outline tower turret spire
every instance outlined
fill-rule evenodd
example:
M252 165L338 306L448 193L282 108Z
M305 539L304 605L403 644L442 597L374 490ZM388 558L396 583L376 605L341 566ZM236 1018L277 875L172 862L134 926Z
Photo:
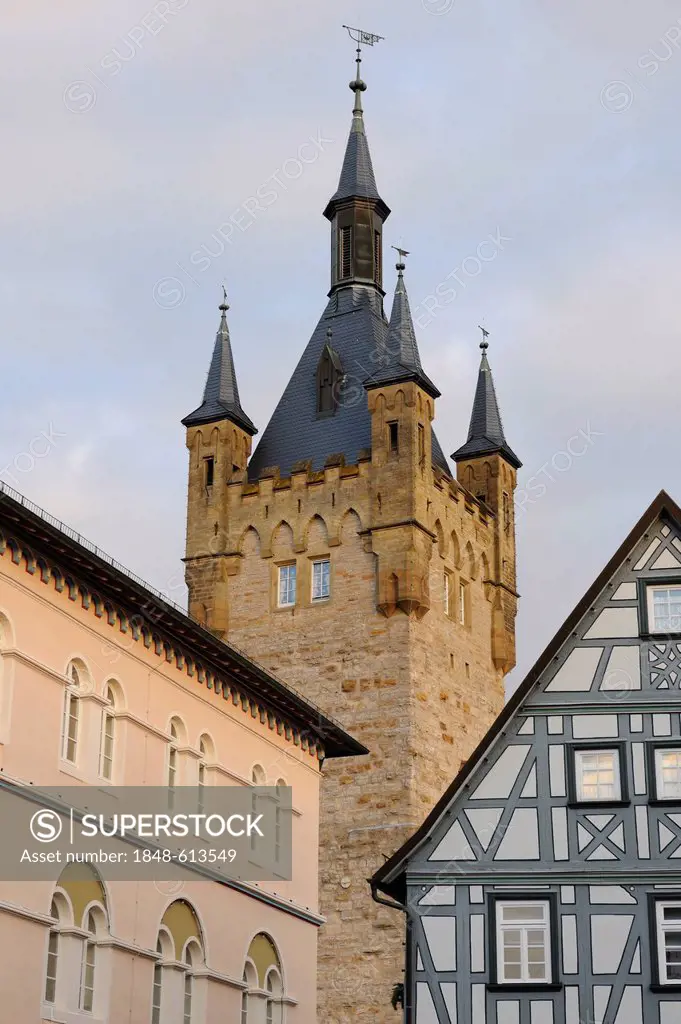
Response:
M210 366L204 391L202 404L195 410L182 420L183 425L192 426L227 419L239 425L252 436L258 431L241 406L226 314L229 308L226 291L223 285L223 300L219 307L221 315Z
M477 383L469 429L466 443L450 456L454 461L458 462L496 453L501 455L517 470L522 464L506 441L492 375L487 356L489 332L481 326L482 338L480 345L482 352Z
M345 26L357 44L356 77L349 83L354 95L352 121L337 189L324 210L324 216L332 223L332 238L331 279L332 291L338 287L355 284L369 284L381 289L382 279L382 228L391 211L378 192L364 124L361 95L367 88L361 77L361 45L373 45L383 37Z

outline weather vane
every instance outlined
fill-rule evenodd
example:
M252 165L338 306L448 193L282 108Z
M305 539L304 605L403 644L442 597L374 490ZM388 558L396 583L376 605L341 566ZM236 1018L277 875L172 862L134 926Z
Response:
M227 296L225 285L223 283L222 287L223 295L223 302L219 308L222 309L228 309Z
M483 340L480 344L480 348L484 351L489 347L489 343L486 341L489 336L489 332L482 326L478 324L478 328L482 333Z
M409 251L405 250L398 246L391 246L398 254L399 260L395 268L400 272L400 277L405 267L404 258L409 255Z
M365 31L361 29L343 25L352 39L357 43L357 56L356 58L357 70L355 82L350 83L350 87L356 92L357 110L361 110L361 104L359 98L359 92L364 90L366 86L361 80L360 72L361 56L361 49L362 45L366 45L373 46L376 42L381 41L384 37L371 33Z

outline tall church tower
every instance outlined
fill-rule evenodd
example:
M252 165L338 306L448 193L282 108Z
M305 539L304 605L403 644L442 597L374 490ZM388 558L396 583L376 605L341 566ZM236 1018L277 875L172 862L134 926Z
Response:
M190 613L302 691L368 747L369 756L324 765L321 848L321 906L327 922L319 932L319 1021L395 1023L390 994L403 975L403 923L371 900L366 880L420 823L503 706L503 676L514 666L516 602L513 497L519 461L505 440L485 350L482 359L468 440L454 455L458 474L455 480L432 427L439 391L422 366L408 300L402 251L389 323L383 311L382 230L390 211L378 192L365 131L358 69L352 122L338 187L324 211L331 225L331 286L326 307L247 466L254 427L240 404L224 308L202 405L184 420L190 457L186 563Z

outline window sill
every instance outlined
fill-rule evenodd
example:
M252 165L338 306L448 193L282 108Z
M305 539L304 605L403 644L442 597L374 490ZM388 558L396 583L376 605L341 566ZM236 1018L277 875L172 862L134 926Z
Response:
M531 982L525 983L518 982L502 983L488 983L486 986L487 990L493 992L511 992L515 993L526 992L541 992L552 991L554 992L563 990L563 983L535 983Z
M607 808L618 808L631 806L631 800L625 800L584 801L573 800L567 802L568 808L587 811L594 808L598 809Z
M681 807L681 797L673 798L660 798L656 797L654 798L650 798L648 802L649 806L677 807Z
M666 984L658 983L654 983L649 986L650 990L657 993L676 992L681 992L681 982L677 982Z
M60 759L59 767L59 771L82 782L88 783L89 781L84 774L79 771L77 766L71 762Z

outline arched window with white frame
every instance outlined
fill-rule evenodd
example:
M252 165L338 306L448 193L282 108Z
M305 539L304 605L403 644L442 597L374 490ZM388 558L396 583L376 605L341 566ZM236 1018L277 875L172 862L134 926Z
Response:
M108 781L112 781L114 774L114 762L116 742L116 714L118 710L119 700L116 686L110 681L105 688L104 696L106 704L103 710L100 746L100 776Z
M253 787L263 787L267 785L267 780L265 771L261 765L257 764L252 767L251 780ZM254 818L258 812L258 795L252 791L251 800L251 812ZM255 851L257 840L257 834L255 829L251 834L250 840L251 852Z
M282 808L283 792L287 785L286 781L282 778L279 778L276 783L276 788L277 792L276 796L275 817L275 863L281 861L283 826L283 810Z
M267 993L266 1008L266 1024L282 1024L283 1020L283 1005L282 1001L283 991L283 986L280 972L276 966L271 966L267 973L265 989Z
M70 662L67 671L67 683L64 694L64 699L61 738L61 757L65 761L75 764L77 760L77 754L80 718L80 701L84 676L84 669L75 662Z
M184 962L186 966L184 984L183 1024L196 1024L194 981L194 973L203 961L203 952L197 939L193 938L187 943L184 953Z
M249 1016L250 1008L250 991L257 990L259 986L257 972L253 963L247 962L244 969L243 977L244 989L242 990L241 1005L241 1020L240 1024L254 1024Z
M197 778L199 790L199 808L202 812L204 808L204 803L203 790L207 783L206 777L207 771L207 763L214 760L214 747L211 737L204 733L199 740L199 756Z
M45 978L44 999L46 1003L52 1004L56 1003L57 984L59 965L60 933L61 916L57 900L53 899L50 910L50 916L56 920L55 924L51 926L48 935L48 945Z
M83 943L81 963L79 994L79 1009L88 1012L94 1012L97 1004L97 976L98 954L98 940L102 939L108 931L106 915L101 906L97 905L86 909L83 921L83 929L87 933Z
M163 968L160 962L156 962L154 966L152 994L152 1005L151 1024L161 1024L161 1014L163 990ZM156 952L161 958L163 955L163 949L160 937L157 942Z
M174 716L169 722L169 742L167 756L167 776L166 780L169 793L168 802L171 809L174 805L175 790L180 781L180 764L179 749L180 745L186 744L186 730L182 721Z

